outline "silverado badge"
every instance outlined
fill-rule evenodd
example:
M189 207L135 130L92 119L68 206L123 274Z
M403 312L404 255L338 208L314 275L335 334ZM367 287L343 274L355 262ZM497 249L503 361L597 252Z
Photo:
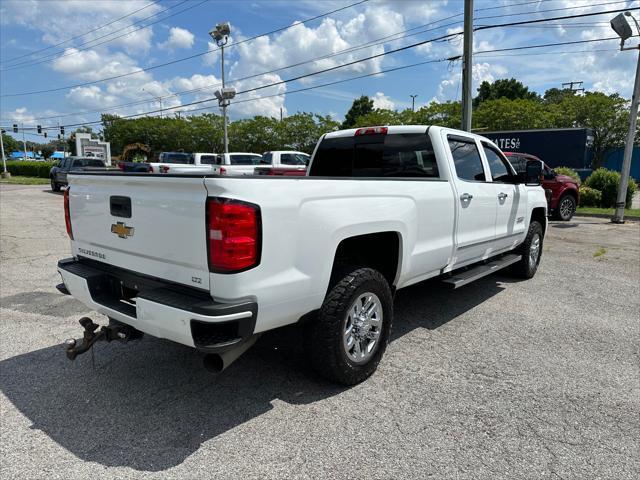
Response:
M128 226L122 222L118 222L111 225L111 232L115 234L120 238L126 239L134 234L134 228Z

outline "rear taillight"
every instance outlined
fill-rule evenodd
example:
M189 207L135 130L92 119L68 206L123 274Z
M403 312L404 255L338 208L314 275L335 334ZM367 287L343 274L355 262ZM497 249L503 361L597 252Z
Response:
M227 173L225 168L224 167L220 167L219 172L219 174L224 175Z
M368 127L364 128L361 128L357 130L356 129L355 136L368 135L382 134L385 135L388 133L388 127Z
M219 198L212 198L207 200L207 233L209 270L216 273L233 273L246 270L256 266L260 263L261 233L261 223L260 210L257 205L239 201Z
M118 161L117 166L122 172L123 170L124 172L125 168L124 162L119 162Z
M69 201L70 187L67 187L64 192L64 210L66 227L67 233L70 239L73 240L73 235L70 214Z
M159 167L161 173L168 173L170 169L170 167L163 165Z

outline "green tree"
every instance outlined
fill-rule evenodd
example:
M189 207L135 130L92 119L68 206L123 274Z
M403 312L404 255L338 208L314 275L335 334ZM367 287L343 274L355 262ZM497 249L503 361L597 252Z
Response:
M55 146L51 144L44 144L40 145L39 149L42 155L45 159L49 158L53 153L55 150Z
M378 126L389 125L403 125L405 119L401 114L396 111L384 109L374 109L374 110L358 117L353 126L356 127Z
M433 101L428 105L421 108L413 115L412 123L423 125L437 125L452 128L460 128L461 122L461 102L448 101L443 103Z
M549 128L553 127L553 119L545 104L536 100L518 99L512 100L505 98L489 100L482 102L473 114L473 125L475 129L490 130L521 130L543 128Z
M602 166L605 151L611 148L623 146L627 135L629 117L628 102L617 94L607 95L601 92L585 92L585 95L565 95L560 102L549 106L549 113L552 120L552 127L561 128L589 128L593 130L593 149L594 157L592 167L596 169Z
M487 81L483 81L477 90L478 94L473 100L473 106L478 107L483 101L505 98L512 100L518 99L533 100L539 100L540 98L538 94L529 90L523 83L513 78L508 79L499 79L491 83Z
M9 157L9 154L13 151L20 150L21 148L20 143L15 139L11 136L6 134L2 134L2 139L6 157Z
M345 115L345 119L342 124L342 129L350 128L354 127L358 118L372 112L374 108L373 105L374 104L373 100L368 97L363 95L353 101L352 105L349 110Z
M568 95L574 95L574 91L567 89L561 89L553 87L554 88L547 89L544 94L543 97L544 102L548 104L556 104L561 103L564 97Z

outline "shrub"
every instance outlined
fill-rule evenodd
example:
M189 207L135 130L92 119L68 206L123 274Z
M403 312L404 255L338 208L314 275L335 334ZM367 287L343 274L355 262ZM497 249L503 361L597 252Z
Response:
M580 195L579 206L584 207L600 207L602 198L602 193L598 190L582 185L579 190Z
M578 173L574 170L569 167L564 167L560 166L562 167L557 167L553 169L557 174L562 175L568 176L572 178L580 185L581 183L580 177Z
M6 161L7 169L12 175L32 177L49 178L50 168L57 162L47 161L38 162L34 161L23 160L19 161Z
M585 181L585 185L600 191L602 195L600 206L604 208L611 208L615 207L618 188L621 176L619 172L614 171L603 168L597 168ZM626 207L630 208L632 199L637 187L633 179L630 179L627 190L626 201Z

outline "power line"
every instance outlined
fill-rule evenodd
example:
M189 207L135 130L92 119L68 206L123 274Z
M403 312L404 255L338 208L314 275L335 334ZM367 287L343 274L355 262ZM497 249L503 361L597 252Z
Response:
M358 2L330 11L284 27L281 27L272 31L246 39L240 41L233 44L236 45L254 40L257 38L279 32L317 19L358 5L370 1L368 0L359 0ZM150 23L132 31L124 34L73 52L69 52L63 55L58 56L57 58L65 57L70 55L74 55L80 52L131 34L137 31L170 18L170 15L155 22ZM215 48L173 61L139 70L146 71L199 57L219 50L218 48ZM0 71L5 71L15 69L14 67L23 68L42 63L46 63L51 56L43 60L29 64L21 67L17 67L18 64L11 66ZM171 17L177 15L185 11L196 7L210 0L204 0L197 4L187 7L187 8L175 13ZM120 76L113 77L96 81L99 82L116 78L120 78ZM134 72L125 75L130 75L139 72ZM184 0L181 4L190 0ZM94 38L91 42L98 40Z
M188 60L219 50L217 49L212 49L205 52L201 52L190 56L156 65L136 70L136 71L104 78L102 79L56 88L34 91L0 95L0 97L12 97L46 93L65 90L94 84L125 77L141 73ZM369 0L360 0L360 1L338 9L311 18L306 20L259 35L242 40L229 46L234 46L254 40L260 37L269 35L316 19L363 3ZM550 19L539 19L535 21L549 21L558 19L573 18L611 13L632 10L632 8L624 8L615 10L603 11L598 13L594 13L552 18ZM560 10L570 10L583 7L568 7ZM533 21L525 21L521 22L515 22L512 24L519 24L533 22ZM520 14L533 13L541 13L539 12L524 12ZM495 28L490 26L480 28ZM612 3L621 3L619 2L609 2ZM505 26L510 24L504 24Z
M79 54L79 53L103 44L111 42L120 38L126 37L136 32L147 28L158 23L163 22L170 18L202 5L211 0L203 0L198 3L188 6L181 10L149 23L130 31L83 48L75 48L72 52L67 52L66 49L37 59L24 61L4 68L0 71L9 71L34 66L39 64L46 63L50 60L56 60L62 58ZM127 29L147 19L161 14L171 9L176 8L188 2L190 0L182 0L179 4L173 5L157 13L135 22L130 25L85 42L76 47L80 47L117 33L118 31Z
M30 56L56 47L99 30L131 16L156 4L156 2L152 2L144 6L127 14L117 18L105 24L75 36L62 41L56 44L39 49L26 54L11 58L0 62L1 63L9 63L15 60Z
M452 57L434 60L430 60L383 70L345 79L338 80L322 84L270 95L238 100L233 104L244 103L294 93L316 89L358 79L375 76L400 70L427 64L448 61L455 61L459 60L461 56ZM479 55L484 54L511 51L517 51L529 49L598 42L615 40L619 40L618 36L609 38L574 41L522 46L480 51L473 53ZM217 100L214 98L210 98L172 107L164 108L163 111L183 109L190 106L209 102ZM160 109L146 112L122 116L117 116L114 120L130 119L160 112ZM102 123L102 119L97 121L85 122L63 125L65 127L72 127L88 125L97 125ZM196 109L178 110L186 113L211 108L215 106L211 105L200 109ZM41 127L44 130L56 130L58 126ZM28 127L24 130L33 130L35 127Z

